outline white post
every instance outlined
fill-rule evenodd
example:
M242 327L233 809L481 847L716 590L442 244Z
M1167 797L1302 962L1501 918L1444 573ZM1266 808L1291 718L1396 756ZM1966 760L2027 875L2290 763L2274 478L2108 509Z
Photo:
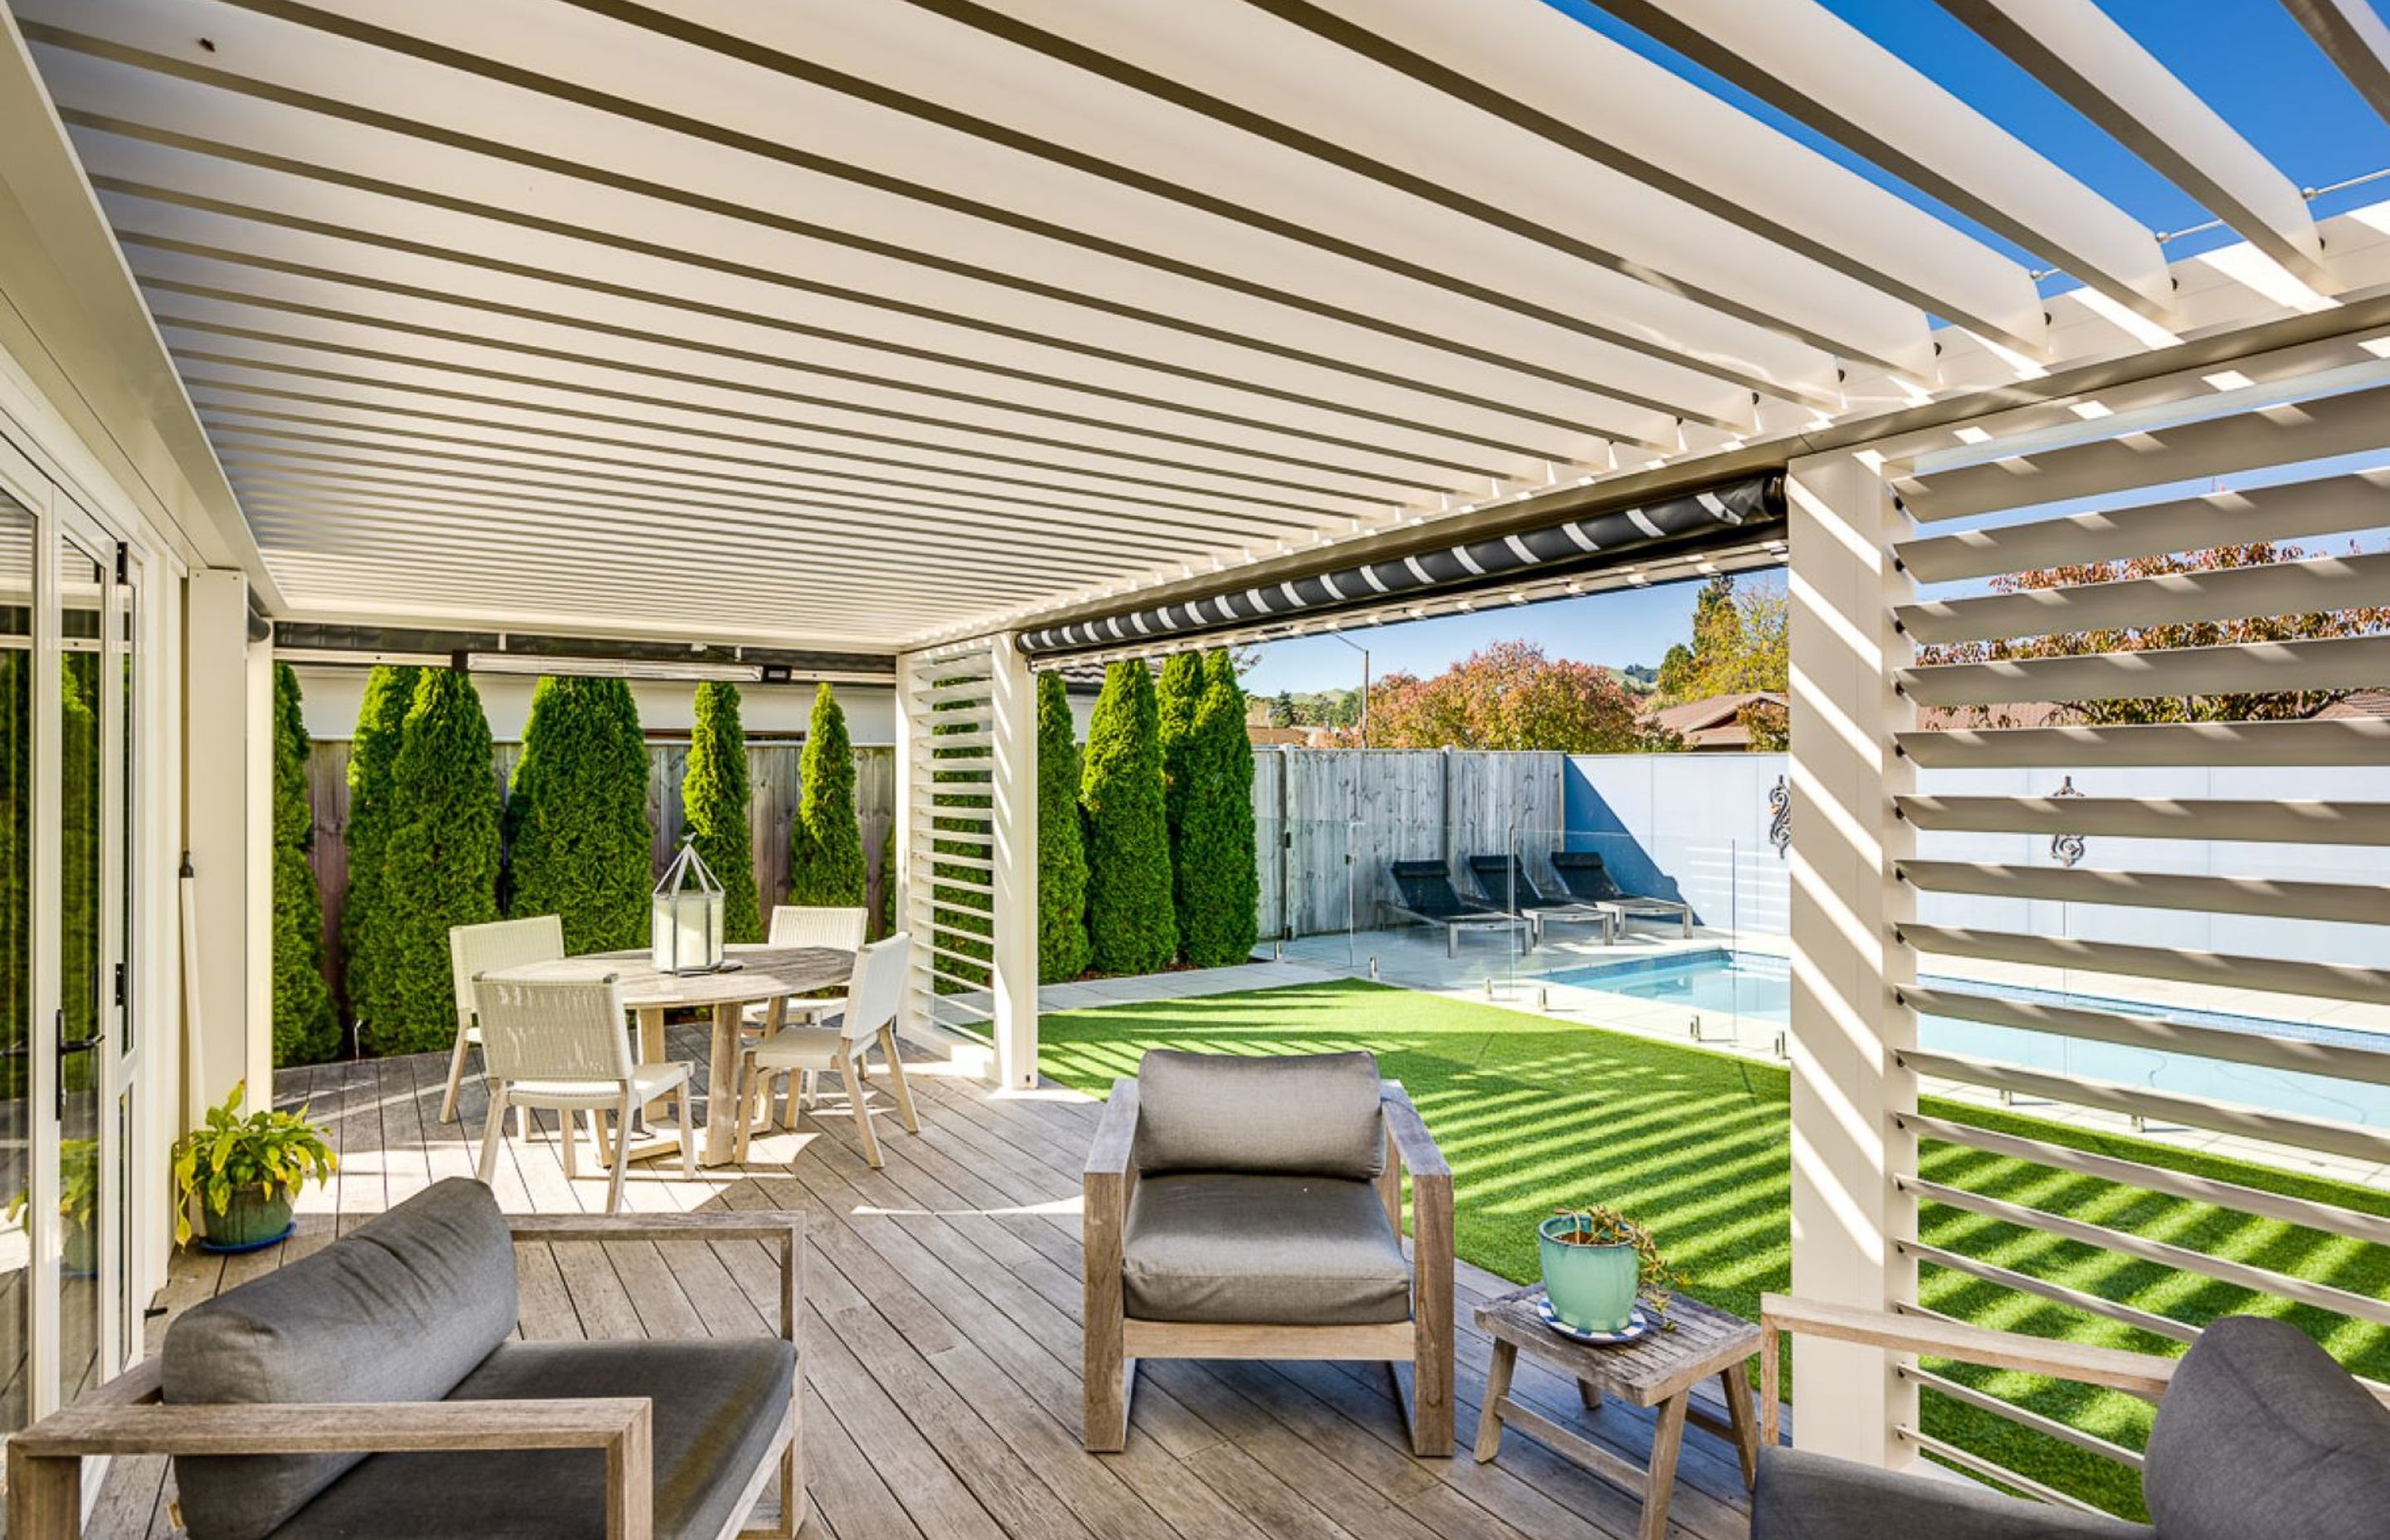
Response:
M198 1018L185 1074L185 1116L191 1124L245 1078L252 1106L268 1105L271 1097L270 652L249 643L248 581L238 571L200 571L190 574L186 594L185 666L186 828L198 887L196 913L197 996L187 1003Z
M1011 634L996 636L992 649L993 870L993 1034L996 1084L1010 1090L1034 1087L1038 1076L1038 835L1036 681Z
M1894 1057L1915 1041L1915 1015L1893 995L1914 973L1908 949L1893 939L1895 928L1911 917L1910 896L1891 869L1911 844L1891 800L1911 785L1909 762L1895 754L1892 735L1912 724L1914 708L1895 690L1894 671L1910 663L1914 649L1894 623L1891 608L1914 593L1889 549L1911 529L1870 454L1835 453L1792 461L1788 473L1791 691L1792 1195L1793 1292L1807 1298L1881 1310L1915 1300L1915 1264L1894 1243L1914 1236L1914 1204L1895 1188L1895 1176L1914 1170L1914 1140L1895 1126L1895 1114L1915 1109L1915 1079ZM1916 1393L1880 1350L1805 1338L1798 1346L1800 1396L1793 1424L1800 1447L1892 1469L1914 1458L1894 1430L1916 1424Z

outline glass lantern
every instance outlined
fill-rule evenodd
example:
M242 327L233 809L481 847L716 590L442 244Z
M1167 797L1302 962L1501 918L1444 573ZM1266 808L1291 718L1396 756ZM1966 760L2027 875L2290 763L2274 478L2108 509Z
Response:
M724 968L724 890L697 853L692 841L685 839L679 853L653 892L651 916L652 965L660 973L683 975L713 972Z

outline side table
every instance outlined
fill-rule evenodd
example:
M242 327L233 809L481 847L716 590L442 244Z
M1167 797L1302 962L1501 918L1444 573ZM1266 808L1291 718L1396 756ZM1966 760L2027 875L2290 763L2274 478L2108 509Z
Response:
M1495 1458L1506 1423L1515 1425L1595 1473L1644 1496L1639 1540L1663 1540L1684 1427L1688 1420L1729 1439L1737 1449L1746 1489L1755 1484L1758 1452L1757 1425L1745 1364L1764 1339L1760 1326L1684 1296L1670 1301L1671 1331L1656 1328L1632 1343L1607 1346L1579 1343L1552 1331L1539 1317L1540 1285L1499 1296L1475 1310L1475 1322L1496 1341L1474 1448L1479 1463ZM1520 1352L1575 1381L1587 1406L1598 1411L1605 1394L1658 1412L1647 1470L1516 1402L1509 1392ZM1729 1414L1724 1421L1691 1405L1691 1388L1713 1375L1719 1377Z

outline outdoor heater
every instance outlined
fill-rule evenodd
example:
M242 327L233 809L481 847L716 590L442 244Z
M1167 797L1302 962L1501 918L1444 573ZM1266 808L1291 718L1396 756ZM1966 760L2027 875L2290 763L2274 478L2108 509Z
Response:
M661 973L687 975L718 971L737 965L725 963L724 890L698 853L691 838L685 838L680 851L653 892L651 916L652 966Z

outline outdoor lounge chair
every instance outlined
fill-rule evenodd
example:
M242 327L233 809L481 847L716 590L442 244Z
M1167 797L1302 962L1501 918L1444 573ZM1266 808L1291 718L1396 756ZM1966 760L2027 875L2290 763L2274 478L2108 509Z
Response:
M313 1252L191 1308L169 1327L162 1353L9 1441L10 1540L75 1540L84 1456L169 1454L188 1540L403 1540L431 1535L681 1540L726 1540L739 1533L775 1473L781 1492L775 1536L793 1536L803 1518L798 1321L803 1245L803 1216L786 1212L509 1217L481 1183L451 1177ZM518 1340L517 1242L763 1241L778 1253L778 1335L625 1341Z
M1763 1301L1762 1449L1751 1528L1752 1540L2373 1540L2390 1522L2390 1407L2294 1326L2269 1318L2230 1315L2212 1322L2178 1359L2050 1340L1947 1321L1767 1295ZM1781 1330L2120 1390L2159 1403L2143 1457L2141 1485L2155 1528L2012 1496L1942 1473L1912 1475L1776 1446Z
M1482 855L1469 857L1467 865L1482 895L1497 905L1506 906L1528 919L1533 929L1533 944L1541 945L1545 926L1556 923L1591 923L1600 926L1604 944L1613 944L1624 918L1613 905L1585 904L1570 898L1548 896L1541 892L1530 879L1522 861L1514 855Z
M1683 936L1690 937L1692 906L1676 900L1629 892L1620 887L1598 852L1554 852L1550 865L1572 897L1584 904L1614 906L1622 918L1674 919L1680 924Z
M1398 1082L1380 1080L1375 1058L1367 1052L1258 1058L1152 1050L1142 1057L1137 1078L1116 1080L1084 1170L1085 1446L1095 1453L1124 1450L1138 1359L1374 1360L1389 1364L1416 1455L1444 1457L1453 1453L1455 1264L1451 1172ZM1405 1257L1400 1216L1404 1171L1411 1177L1413 1251Z
M1395 861L1388 869L1401 894L1401 901L1381 900L1380 917L1392 916L1416 923L1444 928L1448 955L1457 956L1459 934L1469 930L1528 930L1533 943L1536 927L1519 914L1462 897L1456 890L1444 862L1435 860Z

